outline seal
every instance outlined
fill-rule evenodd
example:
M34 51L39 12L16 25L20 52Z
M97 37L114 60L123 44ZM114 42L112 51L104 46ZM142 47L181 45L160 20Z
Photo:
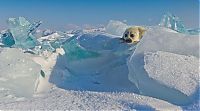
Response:
M130 44L135 44L139 42L143 36L146 30L144 27L139 26L135 26L133 27L127 28L124 33L122 38L120 38L122 41Z

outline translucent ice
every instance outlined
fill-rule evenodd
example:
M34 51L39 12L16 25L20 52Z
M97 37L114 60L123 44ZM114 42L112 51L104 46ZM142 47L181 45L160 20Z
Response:
M113 20L110 20L108 24L105 29L107 33L114 34L112 35L122 36L124 32L126 29L127 27L128 29L128 25L122 22Z
M159 25L162 26L166 27L179 32L186 32L187 31L184 25L183 26L183 21L182 21L177 17L176 16L169 13L165 14L167 15L164 15Z
M87 50L79 44L77 39L75 38L77 37L74 37L69 40L68 41L70 42L66 42L63 47L65 52L68 59L68 60L72 61L70 60L78 60L86 58L90 58L97 57L100 55L96 52L95 52Z
M121 44L118 36L114 36L103 34L82 34L84 35L76 36L75 36L69 39L65 42L64 46L63 46L66 53L67 58L70 60L78 60L90 58L95 58L101 56L105 52L109 52L120 55L121 54L123 55L125 52L127 55L128 51L127 51L130 47L131 46L122 43Z
M145 63L144 64L145 53L149 52L154 53L158 51L162 51L182 55L199 57L199 43L198 36L194 36L177 33L172 32L167 30L166 28L156 27L150 27L143 37L141 41L137 46L135 51L130 58L131 59L127 62L129 69L129 80L136 84L141 94L142 94L166 100L171 102L171 103L184 105L182 104L185 104L190 103L194 98L193 94L197 91L195 87L190 89L190 84L187 83L194 83L193 79L186 79L189 81L185 82L187 81L178 82L182 85L178 85L172 82L171 84L166 84L164 79L159 82L155 79L153 79L149 73L149 72L144 69ZM168 68L170 71L168 72L173 72L172 70L176 70L175 73L179 72L180 74L181 75L176 74L158 73L163 76L167 76L169 78L164 78L168 81L176 79L185 76L184 73L189 74L188 70L183 69L183 73L177 68ZM171 60L170 59L170 57L163 60L167 60L166 61L156 65L161 68L164 64L167 69L167 64L171 67L170 65L174 64L180 59L175 59L172 63L167 63ZM193 66L194 70L198 69L198 66ZM183 89L178 88L178 86L184 86ZM183 68L185 68L180 65L176 67ZM175 58L179 58L179 56L177 57L173 57ZM180 76L176 78L176 75ZM157 73L153 73L154 75ZM158 57L159 59L159 54Z
M13 46L15 43L15 41L12 35L13 34L9 32L11 31L7 30L3 32L2 31L0 35L1 41L4 45L4 46L9 47Z
M0 53L0 88L2 88L9 89L10 93L16 96L23 97L31 97L33 94L35 89L35 85L37 78L38 78L41 71L41 67L33 61L30 59L30 55L25 54L21 51L19 49L9 48L4 48Z
M41 23L42 22L36 22L31 24L31 23L27 21L24 17L21 17L17 18L9 18L8 20L9 28L11 33L14 38L15 42L15 47L25 48L25 49L29 48L33 48L37 43L37 41L33 34L32 34L35 30Z

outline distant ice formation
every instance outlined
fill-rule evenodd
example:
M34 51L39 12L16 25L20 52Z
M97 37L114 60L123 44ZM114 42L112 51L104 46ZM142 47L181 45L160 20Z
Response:
M178 32L181 33L196 35L198 35L200 32L200 30L198 29L188 29L184 26L183 21L179 19L180 18L170 13L166 13L168 14L165 14L161 20L160 24L159 25L164 27L169 28Z

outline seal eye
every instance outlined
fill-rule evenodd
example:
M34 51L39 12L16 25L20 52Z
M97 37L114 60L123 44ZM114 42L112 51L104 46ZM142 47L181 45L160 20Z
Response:
M133 38L134 36L134 34L132 34L129 36Z
M123 35L126 37L129 35L127 34Z

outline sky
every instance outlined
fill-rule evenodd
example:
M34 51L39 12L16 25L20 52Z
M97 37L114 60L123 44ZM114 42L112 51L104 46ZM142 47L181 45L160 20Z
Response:
M181 18L184 22L187 28L195 28L199 27L199 0L0 0L0 29L7 27L6 20L10 17L17 17L22 16L26 17L29 21L36 21L40 20L43 21L42 28L46 28L58 30L63 30L77 26L86 26L90 25L93 26L101 24L107 24L111 20L116 20L125 21L129 24L138 25L157 25L160 21L162 15L168 12L172 13Z

